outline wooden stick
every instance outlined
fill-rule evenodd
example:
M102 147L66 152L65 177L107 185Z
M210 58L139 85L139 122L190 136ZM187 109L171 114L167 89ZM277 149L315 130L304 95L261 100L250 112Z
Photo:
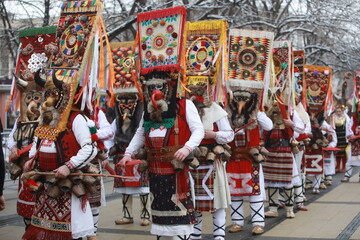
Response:
M80 175L87 176L91 176L110 177L117 178L130 179L134 177L129 177L116 175L102 174L84 173L71 173L67 176L82 176ZM31 171L29 172L23 173L23 175L22 180L24 176L25 179L31 178L29 177L36 175L48 176L52 176L56 174L53 172L41 172Z

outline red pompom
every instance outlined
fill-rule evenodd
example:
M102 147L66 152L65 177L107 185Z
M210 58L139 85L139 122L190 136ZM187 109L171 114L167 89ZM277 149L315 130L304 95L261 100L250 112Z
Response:
M101 141L97 141L97 145L100 150L104 150L105 149L105 145L104 145L103 141L99 140Z
M99 139L97 135L96 134L92 134L91 136L92 142L97 142Z

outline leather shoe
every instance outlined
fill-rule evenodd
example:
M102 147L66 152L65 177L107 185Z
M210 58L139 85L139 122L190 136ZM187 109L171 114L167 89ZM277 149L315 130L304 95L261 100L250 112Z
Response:
M298 204L297 205L297 209L301 211L308 211L308 208L302 203Z
M349 177L345 177L341 179L341 182L349 182Z
M134 221L131 217L131 219L127 218L122 218L124 219L115 220L115 224L118 225L130 224L134 223Z
M294 214L293 210L287 210L286 215L287 218L295 218L295 214Z
M142 226L146 226L150 225L150 220L145 218L143 219L141 219L141 221L140 225Z
M280 214L276 211L272 211L270 210L264 213L265 217L270 218L278 217L279 215Z
M320 193L319 189L315 188L313 190L313 194L319 194Z
M243 230L243 226L241 226L237 224L233 224L229 230L230 233L233 233L238 232Z
M264 227L262 226L256 225L252 230L252 234L255 235L259 235L263 233L264 233Z

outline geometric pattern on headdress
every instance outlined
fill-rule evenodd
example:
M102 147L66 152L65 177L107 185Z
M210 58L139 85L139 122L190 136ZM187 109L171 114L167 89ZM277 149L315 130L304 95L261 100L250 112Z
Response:
M225 81L225 77L223 73L223 60L226 58L222 55L227 53L226 50L227 38L226 34L227 22L224 20L215 20L211 21L187 22L186 27L186 71L187 85L204 84L210 79L210 84L215 85L219 77Z
M51 129L45 126L39 126L35 134L37 137L53 140L57 138L58 134L66 129L69 115L73 105L75 93L79 84L83 85L89 78L91 68L92 56L91 52L95 47L94 39L95 33L98 28L102 10L102 2L97 0L91 1L67 1L62 3L60 17L56 31L56 44L53 48L54 55L51 61L50 67L46 72L46 77L47 81L52 81L52 75L54 71L57 79L63 81L63 85L65 101L59 107L60 120L55 128Z
M135 85L135 81L137 81L136 62L137 57L135 51L136 49L133 41L129 42L121 42L111 43L112 56L115 73L115 81L113 87L114 94L119 93L137 93L138 91Z
M306 96L307 109L312 112L329 111L328 106L331 106L332 102L332 70L330 67L310 65L304 65L303 86Z
M20 92L20 121L22 122L26 121L26 113L27 107L25 102L25 98L28 92L36 90L41 92L42 87L37 85L34 80L35 73L38 69L46 67L46 66L51 55L51 50L50 52L49 46L54 45L55 41L55 36L56 26L47 27L35 28L23 30L19 32L20 44L20 50L16 66L16 75L22 79L28 82L27 86L24 90Z
M139 38L140 74L143 75L151 72L155 70L160 71L180 71L180 65L183 56L182 51L184 28L186 20L186 9L182 5L177 7L142 13L138 14L137 19Z
M275 82L274 87L279 88L282 90L284 89L286 83L292 80L291 77L292 55L291 42L287 40L277 40L279 41L274 41L273 46L273 60L274 66Z
M355 95L358 101L360 98L360 71L356 71L355 74L354 81L354 85Z
M235 80L242 81L240 80L264 81L270 64L269 61L269 57L272 47L272 42L274 38L274 33L265 31L238 29L230 29L229 38L229 55L228 76L229 80Z
M302 87L303 81L303 65L306 64L305 57L305 51L303 50L295 50L294 52L293 50L294 64L294 76L296 80L297 85L300 87Z
M56 32L58 52L53 58L51 63L51 67L62 68L72 68L79 69L81 64L85 57L85 51L91 44L93 40L93 27L96 27L96 19L100 10L102 10L101 1L95 1L68 1L61 4L61 13Z

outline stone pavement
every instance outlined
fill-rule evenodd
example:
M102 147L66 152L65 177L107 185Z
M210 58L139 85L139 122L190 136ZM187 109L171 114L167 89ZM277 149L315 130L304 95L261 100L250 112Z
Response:
M356 239L360 240L360 186L358 173L354 174L349 183L340 183L343 174L334 175L334 185L326 190L321 190L320 195L313 195L310 190L307 193L308 200L307 205L310 211L304 212L297 212L295 219L285 219L285 210L279 210L280 217L273 219L266 219L266 232L260 236L252 236L251 233L252 226L249 222L249 207L247 201L245 206L246 222L245 230L240 233L227 233L226 240L238 239L281 240L294 239L315 239ZM134 224L118 226L113 223L115 219L120 218L121 208L121 203L120 196L111 194L112 190L112 179L105 179L105 184L107 195L107 206L101 208L100 213L100 220L98 234L99 240L123 240L127 239L136 240L145 240L156 239L149 232L150 227L144 227L140 226L140 209L138 196L134 200ZM0 240L9 240L20 239L24 231L24 225L20 217L16 213L17 182L7 181L5 185L6 209L0 213ZM204 232L203 239L212 239L212 219L210 213L204 213ZM227 214L227 228L231 223L228 213Z

